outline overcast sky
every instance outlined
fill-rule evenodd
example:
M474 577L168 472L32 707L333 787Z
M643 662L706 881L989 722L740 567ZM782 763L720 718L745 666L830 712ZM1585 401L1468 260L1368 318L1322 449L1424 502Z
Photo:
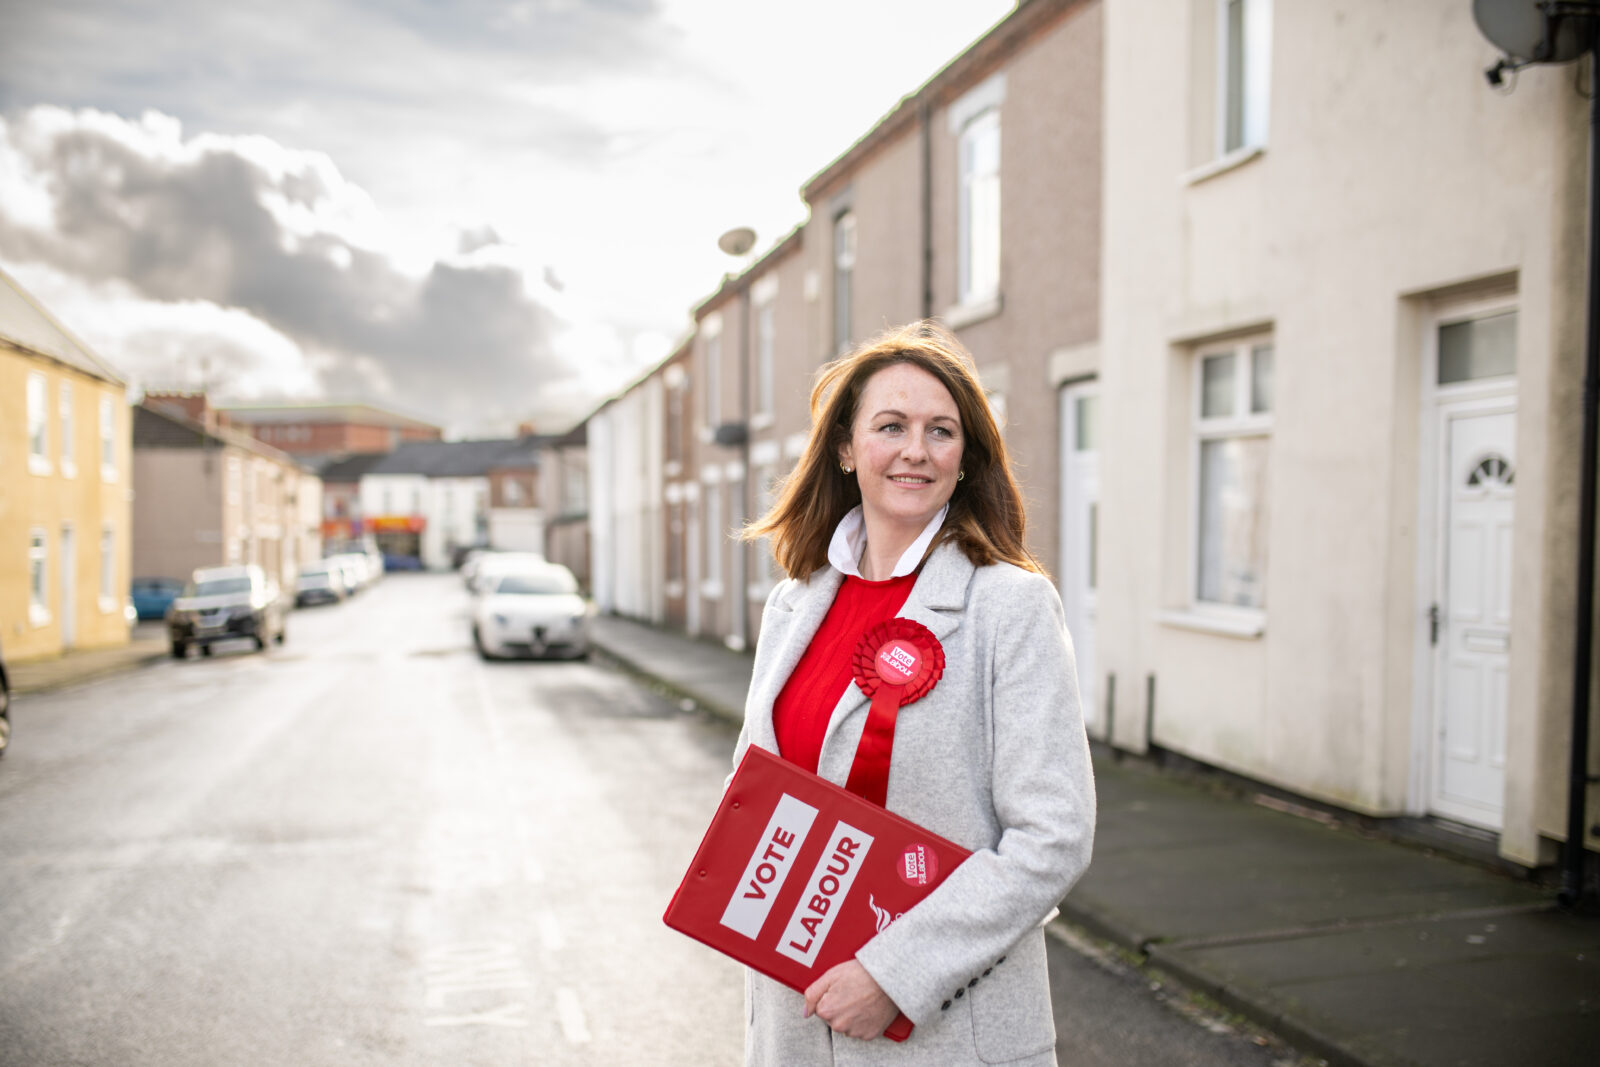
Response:
M275 0L272 4L207 0L0 0L0 265L141 388L209 387L217 397L367 400L433 419L457 435L501 434L528 418L558 431L662 357L689 326L689 309L737 264L715 249L716 236L735 225L753 226L764 249L805 218L798 187L1012 8L1011 0L520 0Z

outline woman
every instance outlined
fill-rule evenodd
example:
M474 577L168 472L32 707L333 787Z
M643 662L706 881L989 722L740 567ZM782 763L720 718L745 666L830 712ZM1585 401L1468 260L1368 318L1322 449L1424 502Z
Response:
M813 435L771 512L745 532L748 538L771 536L775 557L789 576L767 598L735 767L753 743L843 786L849 778L869 706L850 674L851 651L867 629L897 615L923 624L943 646L945 673L929 694L901 709L896 723L885 807L974 852L937 889L801 994L749 971L746 1062L777 1065L824 1063L1054 1063L1054 1032L1042 924L1089 862L1094 816L1093 783L1072 656L1058 594L1024 545L1024 506L997 426L960 342L936 324L918 323L883 335L823 370L812 397ZM900 1011L916 1025L901 1045L879 1036Z

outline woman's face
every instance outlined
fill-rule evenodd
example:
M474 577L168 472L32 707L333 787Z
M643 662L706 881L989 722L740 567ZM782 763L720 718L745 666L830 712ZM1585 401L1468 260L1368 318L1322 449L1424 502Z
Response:
M875 373L863 388L848 444L840 451L840 462L855 469L862 496L864 516L872 526L890 524L918 531L948 502L954 490L963 457L964 443L958 408L946 387L932 374L910 363L895 363Z

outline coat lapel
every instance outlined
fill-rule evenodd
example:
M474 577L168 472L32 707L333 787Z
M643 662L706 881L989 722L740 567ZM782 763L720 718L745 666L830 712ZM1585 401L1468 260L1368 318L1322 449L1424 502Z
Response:
M962 550L952 542L947 542L934 551L928 559L899 616L922 624L942 643L958 629L965 609L967 593L975 568ZM823 741L824 763L831 741L844 722L868 705L868 698L853 681L832 713ZM822 619L819 615L806 638L807 643Z
M760 690L752 695L762 713L758 719L763 737L754 740L769 751L777 751L776 738L772 723L772 707L820 626L835 598L843 579L843 575L832 567L823 567L803 583L797 582L789 593L775 601L773 616L762 623L769 630L761 636L764 643L770 636L775 642L774 660L761 671L762 682Z

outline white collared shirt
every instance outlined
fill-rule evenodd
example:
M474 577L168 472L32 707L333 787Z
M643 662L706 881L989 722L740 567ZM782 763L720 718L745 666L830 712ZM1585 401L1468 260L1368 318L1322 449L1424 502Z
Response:
M841 519L832 536L828 552L828 563L843 574L860 578L859 561L863 556L866 545L866 534L862 507L858 505ZM920 563L928 546L941 527L948 511L947 503L929 522L918 537L902 554L889 577L896 578L912 573Z

